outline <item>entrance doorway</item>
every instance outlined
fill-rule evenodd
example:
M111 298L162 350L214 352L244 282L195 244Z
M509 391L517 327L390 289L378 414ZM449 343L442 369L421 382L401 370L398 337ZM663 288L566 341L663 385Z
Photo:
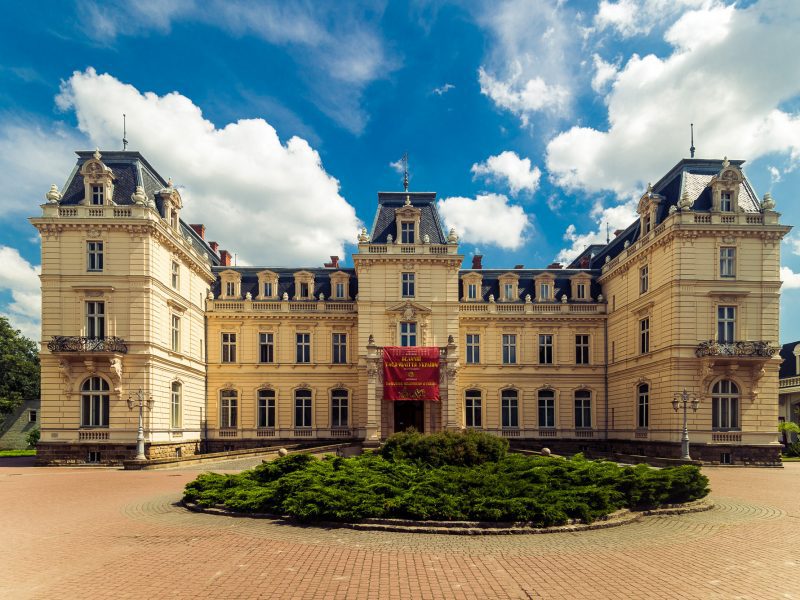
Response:
M394 433L406 431L409 427L413 427L419 432L424 432L424 401L394 401Z

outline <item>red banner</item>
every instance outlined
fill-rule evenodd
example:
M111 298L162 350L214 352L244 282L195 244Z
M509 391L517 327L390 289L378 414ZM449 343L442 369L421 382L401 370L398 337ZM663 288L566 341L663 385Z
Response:
M384 399L394 401L419 400L440 401L439 384L439 347L383 347L383 358Z

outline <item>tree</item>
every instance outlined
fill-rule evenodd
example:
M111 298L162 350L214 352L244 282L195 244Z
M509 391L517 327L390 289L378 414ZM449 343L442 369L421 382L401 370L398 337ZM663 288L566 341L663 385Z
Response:
M12 328L7 318L0 316L0 375L0 414L12 412L26 400L38 398L40 393L40 365L37 344L33 341L23 336L21 332Z

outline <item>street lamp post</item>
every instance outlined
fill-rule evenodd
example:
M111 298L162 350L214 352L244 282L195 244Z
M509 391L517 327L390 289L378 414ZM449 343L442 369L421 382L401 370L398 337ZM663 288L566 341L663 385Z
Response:
M683 392L674 394L672 404L675 411L677 413L681 404L683 408L683 432L681 440L682 460L691 460L690 453L690 447L688 431L687 412L687 407L690 406L694 413L698 410L699 400L696 396L689 394L684 387Z
M136 460L146 460L144 449L144 439L143 412L145 408L150 409L152 405L152 397L149 393L145 392L140 388L138 391L128 396L127 401L130 410L137 406L139 411L138 415L137 450Z

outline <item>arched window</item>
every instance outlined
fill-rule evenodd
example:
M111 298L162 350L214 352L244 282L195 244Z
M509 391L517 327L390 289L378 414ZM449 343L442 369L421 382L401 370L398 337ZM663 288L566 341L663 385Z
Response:
M331 426L334 428L344 428L348 427L349 419L349 392L345 389L334 389L331 393Z
M637 428L649 428L649 384L643 383L638 386L637 391Z
M575 392L574 400L575 408L575 428L591 428L592 424L591 415L591 392L587 390L579 390Z
M105 380L100 377L91 377L84 381L81 387L81 427L109 427L109 385Z
M238 392L235 390L222 390L220 393L220 405L221 411L220 428L236 428L238 425Z
M502 390L501 397L501 408L502 428L519 428L519 415L518 394L517 390L512 389Z
M263 389L258 391L257 408L257 427L262 428L275 428L275 392L270 389Z
M551 390L540 390L538 393L538 424L539 428L555 428L555 393Z
M465 391L465 423L466 427L478 428L482 427L482 394L480 390L472 389Z
M310 390L306 389L300 389L295 391L295 427L312 427L312 395Z
M171 422L170 424L171 428L182 428L182 387L181 383L176 381L171 384Z
M732 380L720 380L712 387L712 429L739 429L739 406L740 394L738 386Z

